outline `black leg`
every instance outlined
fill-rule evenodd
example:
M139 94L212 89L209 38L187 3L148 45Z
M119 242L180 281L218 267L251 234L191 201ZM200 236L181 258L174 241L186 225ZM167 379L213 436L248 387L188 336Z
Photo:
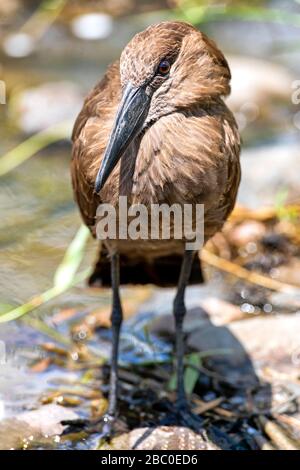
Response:
M178 410L185 408L187 407L184 385L184 352L183 329L183 322L186 311L184 300L185 290L189 280L194 256L194 251L185 251L182 263L176 296L174 300L174 312L176 332L176 349L177 371L177 404Z
M119 255L115 252L111 258L111 273L112 295L112 312L111 316L112 330L112 352L111 363L110 380L109 401L108 410L103 419L104 421L104 425L103 430L105 435L110 435L112 424L116 416L117 407L118 385L118 358L119 342L120 330L123 318L122 309L119 292Z
M110 383L109 404L108 413L113 416L115 416L116 412L118 388L118 360L119 340L120 332L123 316L119 292L119 254L113 254L111 260L111 268L112 290L112 312L111 316L112 330L112 353L111 366Z

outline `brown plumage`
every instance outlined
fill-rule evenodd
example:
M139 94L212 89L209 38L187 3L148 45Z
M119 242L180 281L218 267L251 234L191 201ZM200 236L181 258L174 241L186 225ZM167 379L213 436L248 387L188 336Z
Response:
M205 204L206 220L206 239L210 238L223 224L234 205L240 177L239 157L239 138L234 118L221 98L230 92L230 72L224 56L206 36L185 23L175 22L155 25L135 36L122 53L121 61L110 66L105 76L95 87L88 96L74 126L73 139L72 180L76 199L85 222L95 235L95 213L100 202L117 203L118 194L127 194L133 203L183 203L194 202ZM172 82L163 84L154 95L148 118L149 126L140 140L138 154L125 162L125 157L115 169L101 193L101 197L94 193L95 181L112 126L121 95L121 72L123 84L130 80L135 84L141 83L162 58L171 54L176 58L172 68ZM127 242L118 244L121 260L121 283L137 282L133 274L142 267L141 283L152 282L162 285L174 284L180 265L180 256L183 252L183 244L179 242L171 246L169 242ZM108 264L105 250L103 250L101 260L92 279L103 285L109 284ZM167 258L170 253L170 283L167 273L161 274L159 258L166 257L163 266L168 266ZM195 274L191 280L197 280L197 270L194 264ZM130 164L135 162L135 169Z
M181 22L164 22L148 28L134 37L122 52L120 60L109 67L104 77L88 95L74 126L73 137L72 179L75 197L84 221L95 236L96 211L99 204L105 202L117 205L119 195L127 195L130 203L141 203L149 206L153 203L205 204L205 242L220 229L234 206L240 179L240 167L239 163L240 141L235 120L222 98L230 93L230 72L226 59L214 43L191 25ZM112 240L106 242L92 279L105 285L111 283L111 275L108 267L111 255L118 253L121 265L120 277L121 283L136 282L144 283L151 282L161 285L174 285L178 279L181 261L185 251L183 240ZM113 152L110 146L115 144L119 111L126 102L127 89L132 96L138 91L141 95L146 111L138 124L139 128L131 133L130 142L119 154L108 174L105 168ZM201 280L197 257L188 270L192 282ZM180 299L176 297L183 308L183 292Z

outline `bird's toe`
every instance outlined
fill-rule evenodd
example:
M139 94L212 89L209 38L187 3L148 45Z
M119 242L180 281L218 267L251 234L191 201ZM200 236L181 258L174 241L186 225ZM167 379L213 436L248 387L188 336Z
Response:
M203 420L198 415L193 412L188 404L189 403L183 403L185 404L178 405L176 410L177 420L178 425L180 425L188 427L194 431L198 433L203 429Z

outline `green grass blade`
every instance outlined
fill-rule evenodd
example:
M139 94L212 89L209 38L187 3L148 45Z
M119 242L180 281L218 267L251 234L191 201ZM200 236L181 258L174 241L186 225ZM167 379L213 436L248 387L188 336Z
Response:
M193 391L199 376L199 371L195 369L196 367L200 367L201 363L201 360L199 356L199 353L193 353L188 356L187 361L187 365L185 369L184 378L184 387L187 394L188 395L190 395ZM189 365L194 366L195 368L189 367Z
M81 225L75 236L73 240L70 244L64 256L62 263L58 267L54 276L54 287L60 289L60 288L65 289L71 284L78 269L85 253L85 249L90 233L89 229L85 226Z
M76 285L82 281L87 279L91 272L91 269L89 268L77 274L73 279L72 283L67 286L61 287L54 287L35 297L26 303L15 308L1 315L0 316L0 323L3 323L19 319L21 317L26 314L31 312L40 306L56 297L64 292L69 288Z
M52 126L30 137L0 158L0 177L11 171L30 158L38 152L51 144L70 137L72 125L70 122L62 122L62 123Z
M192 353L185 356L185 365L184 382L185 390L187 394L191 394L193 391L199 376L199 372L201 365L202 360L208 357L217 356L230 355L235 352L231 349L223 349L215 349ZM176 372L171 375L167 386L168 390L172 391L176 390L177 382L177 376Z

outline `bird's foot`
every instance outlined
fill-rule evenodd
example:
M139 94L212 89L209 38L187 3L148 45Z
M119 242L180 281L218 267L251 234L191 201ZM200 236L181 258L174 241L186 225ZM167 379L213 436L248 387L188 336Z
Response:
M192 411L187 401L185 400L178 400L174 408L174 404L169 403L167 407L168 410L164 418L160 421L159 425L164 426L174 426L187 427L191 429L195 432L199 434L203 429L203 420L196 414Z
M95 423L94 424L92 432L96 434L97 444L97 448L100 448L102 445L110 442L116 431L115 427L116 423L116 419L114 415L111 415L107 413L106 414L102 416L100 420L99 420Z
M108 440L113 436L114 432L114 425L116 420L115 416L106 413L99 419L91 424L89 431L91 433L95 433L99 435L99 437Z
M179 401L176 405L176 416L178 425L185 426L191 429L197 433L199 433L203 428L203 420L196 414L192 411L187 401L185 400L183 401Z

